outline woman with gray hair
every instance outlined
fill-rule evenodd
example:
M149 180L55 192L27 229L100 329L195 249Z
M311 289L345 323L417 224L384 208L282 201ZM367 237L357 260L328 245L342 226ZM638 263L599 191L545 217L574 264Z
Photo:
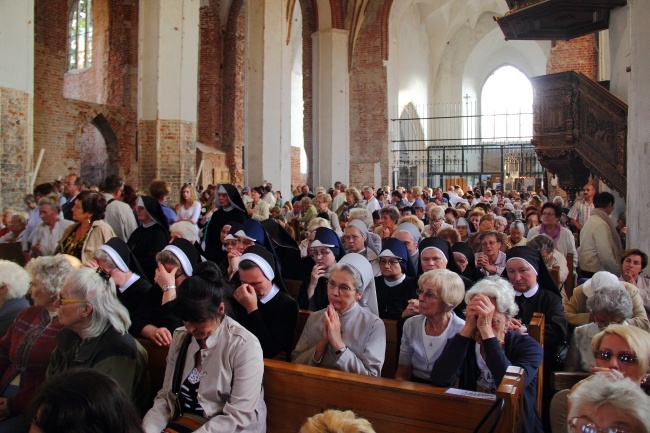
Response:
M559 287L562 287L561 294L562 292L563 304L569 299L563 289L563 286L569 274L569 272L566 257L561 252L556 249L552 238L544 233L531 238L527 241L527 245L539 251L546 265L549 270L556 266L559 268Z
M117 300L115 284L110 276L98 270L83 267L72 272L65 281L54 305L57 309L59 321L65 328L57 336L57 345L52 355L47 372L48 378L73 368L92 368L103 372L114 378L136 406L142 411L146 410L149 387L149 380L146 350L127 332L131 322L127 309Z
M7 330L18 314L21 311L28 307L29 303L24 297L29 287L30 281L29 274L21 267L15 263L5 260L0 260L0 337L4 336Z
M650 399L631 379L614 380L610 377L598 374L592 378L581 382L569 397L570 408L567 423L569 433L588 432L645 433L650 432L650 413L647 409L650 405Z
M329 304L326 308L315 312L310 315L295 349L291 355L294 363L316 366L379 377L385 356L386 340L386 333L384 324L378 316L362 306L362 300L367 291L374 291L374 280L371 267L368 261L358 254L350 253L343 257L334 267L327 283L327 293Z
M507 238L507 243L508 249L518 246L523 246L527 245L527 240L524 236L526 228L523 222L519 220L513 221L510 226L509 235Z
M587 301L587 308L594 320L593 322L577 327L571 339L565 365L565 371L577 371L590 372L592 368L596 366L596 362L592 349L592 340L598 333L606 328L611 324L627 325L626 320L632 317L633 309L632 300L626 289L619 285L598 287Z
M34 305L21 311L8 329L6 334L0 341L0 420L0 431L20 431L22 422L21 418L36 389L44 381L51 354L57 344L56 337L63 327L57 316L57 310L54 304L64 280L74 268L63 255L34 258L27 264L27 271L31 279L28 293Z
M467 293L465 299L467 304L466 321L461 331L448 342L431 370L430 379L434 386L448 387L457 386L462 389L491 393L495 393L509 366L514 365L524 369L525 390L522 432L542 432L542 426L536 407L538 369L543 357L543 348L528 335L506 330L506 325L518 312L513 286L507 281L498 277L488 277L476 283Z
M386 205L379 210L380 220L381 224L375 227L374 232L383 239L391 237L397 228L400 217L400 213L396 206L392 205Z

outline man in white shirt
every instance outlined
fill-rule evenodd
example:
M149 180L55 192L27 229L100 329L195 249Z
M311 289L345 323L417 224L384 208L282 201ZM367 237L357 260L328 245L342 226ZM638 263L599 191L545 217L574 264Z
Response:
M372 187L368 186L364 186L362 192L364 199L364 203L366 206L366 208L369 212L371 214L376 211L378 211L381 207L378 201L374 195L374 191Z
M333 199L331 207L331 210L335 212L345 201L345 192L347 188L347 185L341 183L339 189L340 193L335 197Z
M137 227L137 223L133 211L129 205L121 201L124 185L123 179L116 175L109 175L104 179L103 186L103 194L107 201L107 205L104 219L106 223L110 225L118 238L127 243L130 236Z

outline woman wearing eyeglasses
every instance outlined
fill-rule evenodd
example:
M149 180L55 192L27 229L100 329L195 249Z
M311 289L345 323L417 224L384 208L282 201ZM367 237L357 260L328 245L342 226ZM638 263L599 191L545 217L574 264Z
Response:
M64 255L38 257L31 260L25 269L31 278L28 293L34 305L22 310L15 319L0 342L0 431L20 431L22 421L21 417L38 386L44 381L51 354L56 346L56 337L63 327L57 316L57 309L54 304L65 278L74 268ZM25 276L26 282L30 279Z
M417 281L415 278L415 272L409 258L408 250L403 242L395 238L389 238L384 241L382 250L379 255L379 265L381 276L375 277L375 285L377 293L378 302L379 316L386 319L399 320L407 309L410 304L410 300L417 286Z
M339 263L334 265L326 284L327 289L328 304L325 308L311 314L292 355L293 363L316 366L379 377L385 356L386 340L385 326L381 319L359 304L365 291L374 289L372 267L365 258L355 253L350 253L342 258Z
M465 286L458 274L446 269L436 269L424 273L419 279L417 287L419 315L407 319L404 324L397 370L394 379L401 380L428 383L432 367L440 355L448 340L460 332L466 322L457 316L452 310L463 301L465 293Z
M465 297L467 304L466 321L461 330L447 343L431 369L430 380L434 386L448 387L457 386L462 389L495 394L508 368L513 365L524 369L524 403L522 432L542 432L542 425L536 409L537 383L538 369L543 357L543 348L533 339L527 335L507 330L507 324L518 311L513 287L509 282L498 277L488 277L475 284Z
M117 298L115 285L112 279L89 268L83 267L70 273L65 282L54 305L57 309L59 321L65 327L57 336L57 345L51 357L46 377L51 377L59 373L75 368L91 368L104 372L113 378L141 412L146 410L149 388L149 380L146 350L127 332L131 323L128 311Z
M591 346L593 337L612 324L628 324L626 320L632 318L632 301L628 292L622 286L615 285L601 287L595 290L592 296L587 300L587 309L593 317L594 321L576 328L571 339L564 369L568 371L581 371L588 372L594 367L596 362Z
M327 307L329 303L327 287L327 281L336 263L344 256L346 252L341 240L332 229L324 227L320 227L315 230L314 240L311 245L310 250L310 254L315 264L309 277L305 278L300 288L298 299L299 308L314 311L321 310Z

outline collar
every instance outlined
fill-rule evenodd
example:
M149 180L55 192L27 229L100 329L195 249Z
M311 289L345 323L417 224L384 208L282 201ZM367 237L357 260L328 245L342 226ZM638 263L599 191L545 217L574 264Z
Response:
M523 295L526 298L530 298L532 297L538 292L539 288L539 284L536 284L535 286L526 292L523 293L515 291L515 295L518 297Z
M406 276L405 274L402 274L402 277L396 280L391 282L387 280L384 277L384 283L389 287L394 287L400 284L405 280Z
M274 283L269 293L263 297L258 300L263 304L267 303L271 300L279 293L279 288Z
M151 219L153 220L151 222L147 224L143 224L144 229L145 228L148 228L154 226L156 224L157 224L155 220Z
M118 289L120 293L124 293L128 288L138 280L140 279L140 276L134 273L131 276L122 286L118 287Z
M355 314L353 313L359 308L361 308L358 302L359 301L355 302L354 303L351 308L344 313L339 315L341 316L339 317L349 317Z

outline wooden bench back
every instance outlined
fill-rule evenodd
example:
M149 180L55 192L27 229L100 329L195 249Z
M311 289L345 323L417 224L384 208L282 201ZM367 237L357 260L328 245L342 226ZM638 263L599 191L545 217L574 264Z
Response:
M150 393L151 391L150 402L152 406L153 400L158 392L163 387L165 372L167 364L167 355L170 348L158 346L150 340L145 338L137 338L138 342L146 349L148 356L148 363L150 383Z
M569 273L564 285L565 292L568 298L571 299L575 286L574 263L574 257L573 253L566 254L567 265Z
M485 399L447 394L446 389L433 387L429 385L378 378L308 366L292 364L273 360L265 360L264 388L266 405L268 410L267 429L269 433L295 433L308 417L328 409L353 410L356 414L369 420L378 433L392 433L399 431L412 433L427 432L472 432L495 402ZM519 367L510 368L496 395L504 399L505 407L496 431L501 432L519 431L523 407L523 373Z
M534 339L544 348L544 340L545 318L543 313L535 312L528 326L528 334ZM542 409L544 381L544 364L542 360L538 370L537 397L537 408L540 415L542 414Z
M300 292L300 288L303 281L297 280L285 279L284 282L287 289L287 290L292 297L297 300Z

